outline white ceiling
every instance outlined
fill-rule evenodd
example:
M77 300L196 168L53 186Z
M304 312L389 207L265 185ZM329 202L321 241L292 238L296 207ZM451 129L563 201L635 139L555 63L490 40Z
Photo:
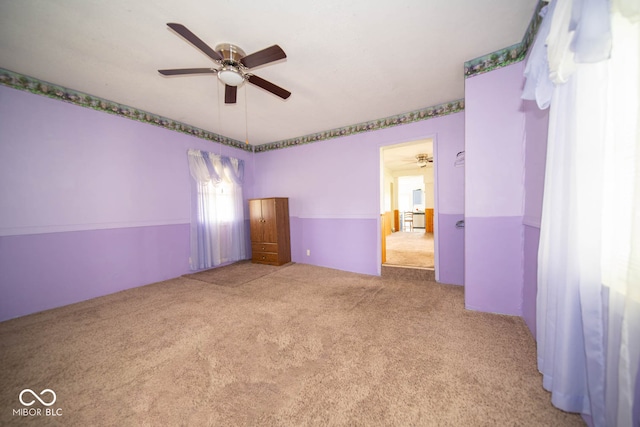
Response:
M411 175L414 174L418 175L423 173L423 169L418 164L416 156L419 154L425 154L433 158L433 140L429 138L406 143L393 145L382 148L382 160L385 168L391 172ZM433 163L428 163L426 167L433 168Z
M464 62L520 42L532 16L537 0L271 0L0 0L0 67L48 82L139 109L243 141L248 130L249 143L258 145L400 114L464 98ZM215 65L210 59L167 27L168 22L181 23L212 47L222 42L235 43L248 54L275 44L281 45L288 57L280 61L252 69L253 73L292 92L291 97L285 101L255 86L246 84L239 88L237 105L223 105L224 88L214 75L162 77L157 69L210 67Z

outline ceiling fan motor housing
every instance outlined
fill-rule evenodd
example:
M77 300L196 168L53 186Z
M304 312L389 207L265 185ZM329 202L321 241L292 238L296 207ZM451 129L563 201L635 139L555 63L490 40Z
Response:
M228 43L221 43L216 46L215 49L223 57L222 64L225 65L231 65L239 69L242 65L240 61L242 58L246 56L245 52L240 48L232 44Z
M228 43L217 44L215 49L223 58L221 61L222 67L218 72L219 79L229 86L238 86L242 84L246 77L244 72L245 66L239 61L246 56L244 51L235 45Z

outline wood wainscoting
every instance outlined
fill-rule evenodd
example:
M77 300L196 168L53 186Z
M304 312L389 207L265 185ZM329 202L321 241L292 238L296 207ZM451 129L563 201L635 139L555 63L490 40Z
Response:
M434 231L434 209L425 209L425 232L429 233L433 233Z
M384 226L384 231L383 235L386 236L392 233L393 219L393 213L388 211L383 214L385 227Z
M388 212L381 214L381 260L382 264L386 263L386 237L392 233L392 226L394 223L394 212ZM395 213L397 214L397 210Z

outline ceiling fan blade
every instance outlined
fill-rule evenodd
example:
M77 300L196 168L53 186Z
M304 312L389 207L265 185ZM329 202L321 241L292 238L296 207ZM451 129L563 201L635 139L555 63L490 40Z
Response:
M286 100L292 93L272 83L257 76L252 74L248 74L247 77L249 82L270 92Z
M193 45L215 61L224 59L221 55L210 47L184 26L180 24L174 23L168 23L167 25L183 37Z
M225 85L225 104L232 104L236 103L237 93L237 86L235 86Z
M170 69L158 70L159 73L166 76L176 75L193 74L209 74L209 73L213 74L217 73L217 69L207 68L190 68L188 69Z
M282 59L287 57L285 53L278 45L274 45L260 51L250 54L241 59L240 61L246 68L251 68L268 63Z

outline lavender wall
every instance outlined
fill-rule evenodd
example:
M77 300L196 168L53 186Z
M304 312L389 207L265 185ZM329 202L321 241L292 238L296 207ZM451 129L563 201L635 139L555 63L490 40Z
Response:
M466 79L465 86L466 117L465 156L465 304L468 309L514 315L522 315L523 259L524 159L525 116L520 98L522 92L524 63L520 62L494 71Z
M537 277L537 261L540 233L540 228L529 226L524 224L524 248L523 255L524 259L522 305L522 316L529 329L534 337L536 336L536 317Z
M440 243L438 250L439 263L438 280L443 283L460 285L464 285L465 281L464 270L464 256L465 234L464 228L457 228L455 224L464 219L464 213L444 213L440 212L437 216L438 224L438 239Z
M525 125L526 142L525 155L525 194L524 217L525 224L539 228L542 212L542 206L544 187L544 180L549 117L548 116L549 110L540 110L534 101L523 101L523 105L525 116Z
M4 320L158 281L179 276L188 270L189 242L189 224L90 230L0 237L0 292L2 296L0 304L0 320Z
M525 185L524 228L524 271L523 294L523 318L534 336L536 335L536 305L537 283L537 257L540 233L540 224L544 183L548 126L548 110L539 110L534 101L524 101L526 139L525 152Z
M428 137L435 137L439 197L438 202L438 217L443 225L437 236L440 248L440 282L463 284L463 232L450 225L463 217L464 169L452 166L457 152L464 150L464 112L372 132L364 133L295 147L256 154L256 177L254 189L256 197L280 196L289 197L292 222L292 261L375 275L380 273L380 147Z
M9 88L0 85L0 269L0 321L42 310L181 275L188 271L189 243L189 176L186 152L189 148L203 149L250 160L253 154L164 129ZM252 197L253 162L248 161L245 171L245 197Z

